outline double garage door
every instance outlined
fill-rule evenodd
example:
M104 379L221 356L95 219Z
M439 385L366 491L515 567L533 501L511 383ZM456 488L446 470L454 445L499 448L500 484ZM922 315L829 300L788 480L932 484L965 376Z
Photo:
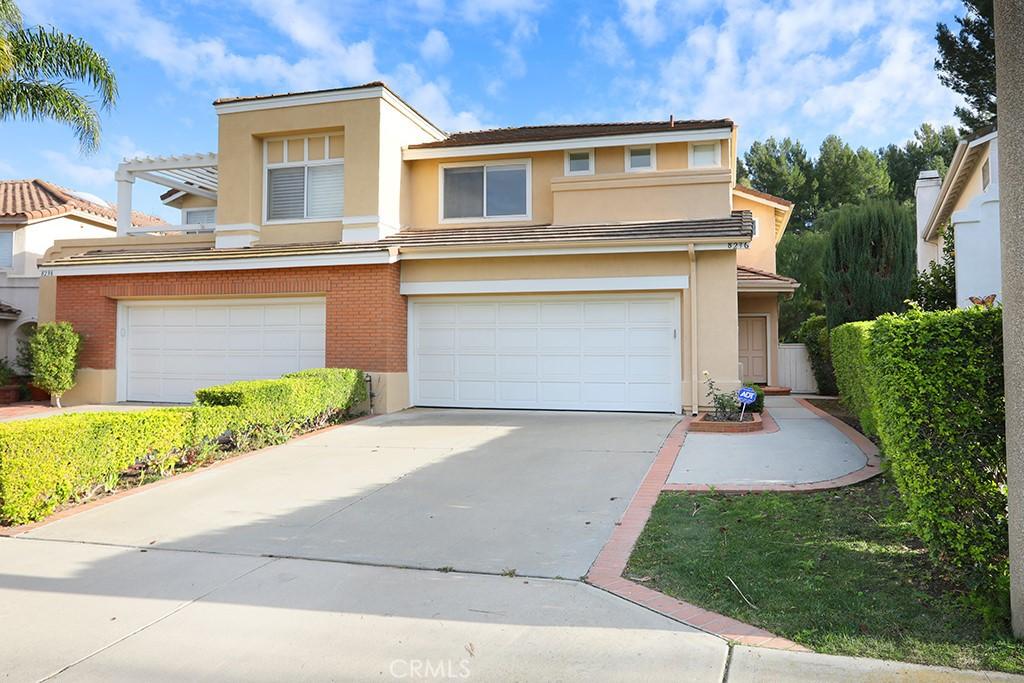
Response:
M410 382L414 406L646 411L674 412L680 410L679 296L674 294L549 295L478 297L411 297L410 302Z
M237 380L268 378L303 369L323 366L325 359L325 307L323 298L269 299L143 302L125 302L120 305L118 341L119 395L123 400L161 402L190 403L196 389Z

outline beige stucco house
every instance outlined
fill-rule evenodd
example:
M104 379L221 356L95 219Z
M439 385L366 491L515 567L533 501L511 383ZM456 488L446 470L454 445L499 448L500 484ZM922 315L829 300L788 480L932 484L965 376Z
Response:
M98 197L70 190L40 179L22 180L0 180L0 355L13 366L16 360L18 341L30 334L39 319L40 285L39 259L58 240L85 238L94 239L115 237L117 210ZM134 226L161 224L160 219L135 212L132 217ZM52 301L47 300L51 307L46 313L47 318L52 317Z
M660 411L687 412L705 403L701 372L707 370L723 389L776 381L778 299L799 285L775 274L775 249L793 210L790 202L735 185L737 128L729 119L520 127L445 134L381 83L322 91L218 100L219 140L217 154L127 161L118 170L119 236L112 240L64 240L49 251L44 265L53 316L73 323L84 335L79 384L67 401L189 401L195 388L235 379L271 376L306 366L353 366L371 374L376 412L420 406ZM129 228L132 183L140 180L163 184L166 202L182 210L182 225L153 229Z

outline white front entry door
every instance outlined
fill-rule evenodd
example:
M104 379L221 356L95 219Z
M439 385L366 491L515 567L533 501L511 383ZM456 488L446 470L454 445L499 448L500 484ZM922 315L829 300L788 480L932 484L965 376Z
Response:
M411 297L409 329L410 387L414 406L674 412L681 410L679 294L552 295L517 295L474 297Z
M302 369L325 366L325 303L323 298L295 299L189 300L120 302L118 313L118 396L120 400L182 403L192 403L196 389L238 380L271 378Z

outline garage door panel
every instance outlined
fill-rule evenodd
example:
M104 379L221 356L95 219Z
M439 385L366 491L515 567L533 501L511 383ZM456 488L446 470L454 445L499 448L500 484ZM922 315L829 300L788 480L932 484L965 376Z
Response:
M258 301L179 302L128 304L125 310L127 333L123 361L123 395L128 400L179 402L191 402L195 389L237 380L275 377L285 373L324 365L325 333L325 307L322 299Z
M416 405L566 409L675 411L679 409L679 375L678 294L615 294L603 295L516 295L441 299L413 298L411 302L410 334L413 341L410 357L412 399Z

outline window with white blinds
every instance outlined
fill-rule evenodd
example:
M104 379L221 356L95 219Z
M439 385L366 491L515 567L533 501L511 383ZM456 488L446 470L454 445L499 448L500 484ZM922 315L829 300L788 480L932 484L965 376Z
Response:
M274 155L280 155L280 160L272 160L270 153L266 157L266 221L289 221L341 219L344 211L344 159L330 157L329 137L321 136L283 141L268 141L265 145L265 155L270 145L280 145L274 151Z
M210 225L215 223L215 208L207 208L192 208L184 210L184 224L189 225Z

